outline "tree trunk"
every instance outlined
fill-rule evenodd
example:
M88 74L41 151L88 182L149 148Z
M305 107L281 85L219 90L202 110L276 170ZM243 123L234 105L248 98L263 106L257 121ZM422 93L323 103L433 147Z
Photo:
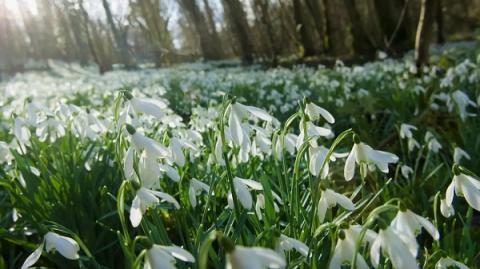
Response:
M331 55L338 56L343 56L351 54L351 47L349 43L347 27L346 27L345 23L347 20L347 16L345 13L345 8L342 4L343 2L335 0L326 0L327 22L328 44L328 48Z
M350 23L351 27L351 33L353 37L353 45L354 51L362 56L370 57L375 54L376 49L373 43L369 37L369 33L365 29L362 22L361 17L357 9L355 4L355 0L344 0L345 6L348 13Z
M220 52L220 48L218 47L218 43L215 43L209 31L206 19L201 12L195 0L180 0L181 5L185 12L190 22L190 25L194 27L198 36L200 41L200 45L203 56L208 60L217 60L221 58Z
M415 43L415 60L417 68L419 73L421 73L421 69L424 65L428 63L428 53L429 47L433 34L433 25L435 16L435 12L436 0L422 0L422 2L420 14Z
M126 33L122 33L117 27L114 21L112 13L109 4L107 0L102 0L103 7L105 11L108 23L111 29L115 42L115 44L119 54L119 58L122 64L124 64L127 69L132 69L136 68L136 64L133 56L129 50L127 40Z
M238 0L222 0L225 11L225 15L228 19L231 27L236 37L241 52L242 60L245 64L249 64L253 63L254 57L254 47L249 35L250 30L248 24L245 12L242 3Z
M318 52L315 40L315 31L312 27L312 19L310 15L307 11L304 5L302 0L293 0L294 17L297 25L297 29L299 30L300 38L303 48L303 54L302 56L306 57L315 55Z

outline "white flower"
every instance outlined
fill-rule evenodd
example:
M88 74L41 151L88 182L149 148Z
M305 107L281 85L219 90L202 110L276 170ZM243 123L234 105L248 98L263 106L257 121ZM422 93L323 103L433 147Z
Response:
M402 165L401 168L401 172L402 176L406 178L407 179L411 176L409 175L413 173L413 169L410 167L406 165Z
M253 204L253 200L250 192L248 188L249 187L255 190L263 190L263 186L258 182L253 180L248 179L244 179L237 177L233 178L234 190L239 201L242 206L246 209L251 209ZM229 207L233 209L234 207L233 197L232 197L231 193L229 193L228 198L228 203Z
M148 208L160 203L160 199L169 203L173 204L176 209L180 208L179 204L174 197L166 193L151 190L144 187L140 187L137 191L132 203L130 210L130 220L133 227L137 227L140 223L144 214Z
M393 266L398 269L414 269L419 268L414 255L410 252L408 246L405 244L391 227L387 227L386 229L381 229L372 245L370 249L370 256L372 264L375 268L378 267L380 260L380 250L382 249L385 254L389 257Z
M459 147L455 147L454 151L454 155L453 160L454 158L454 163L460 163L460 160L463 158L470 160L471 158L469 154L465 151Z
M449 257L443 257L436 263L435 268L436 269L447 269L452 267L456 267L462 269L469 269L469 267L462 263L452 259Z
M320 223L323 223L327 209L336 206L338 202L338 204L345 209L350 211L355 209L355 206L351 200L344 195L337 193L330 189L325 189L321 191L321 195L318 204L317 213Z
M289 251L293 249L294 249L299 252L302 256L307 257L309 252L309 250L308 246L304 243L296 239L289 237L285 235L281 234L276 249L277 252L283 255L285 251Z
M416 236L421 230L423 228L432 236L434 240L439 240L440 235L437 229L430 221L423 217L418 215L407 209L406 211L399 210L397 214L390 224L391 227L405 243L409 248L412 255L416 256L418 251L418 244L416 241Z
M163 102L158 100L147 98L138 98L134 97L129 100L129 101L131 105L136 113L141 113L153 116L159 119L162 119L165 115L164 111L167 107L167 105Z
M165 158L170 156L170 152L166 147L154 140L144 135L137 131L131 126L127 124L127 130L131 136L131 141L133 145L138 152L142 152L143 150L147 151L148 155L154 157L152 156L158 157Z
M56 139L64 136L65 134L65 129L62 122L53 118L54 117L48 117L43 121L37 124L36 134L40 141L46 141L47 138L49 138L49 141L53 143Z
M456 91L452 93L452 100L456 103L461 120L463 121L469 116L474 116L477 114L473 113L469 113L468 114L467 109L469 105L475 107L477 107L476 103L471 100L465 93L459 90L456 90ZM451 104L446 104L450 106L451 108Z
M428 143L428 149L434 153L438 153L438 152L442 147L442 146L434 136L431 132L427 131L425 137L425 142Z
M190 182L189 191L189 199L192 206L192 207L196 207L197 203L197 201L196 196L197 196L203 191L207 192L207 194L210 190L210 187L206 184L194 178L192 178Z
M352 263L356 249L356 244L362 229L361 225L352 225L347 229L345 229L340 232L339 238L335 247L334 253L330 261L328 269L338 269L342 268L342 265L347 262ZM364 258L360 253L356 253L356 263L357 261L356 267L360 269L368 269L369 267L366 262ZM362 243L368 242L372 243L377 235L376 233L368 229Z
M448 218L452 217L455 213L455 211L452 205L448 205L446 199L441 199L440 204L440 209L441 213L444 217Z
M414 126L409 124L401 124L400 129L400 136L402 139L406 138L410 139L413 138L412 130L417 130L417 127Z
M328 123L333 124L335 121L334 117L326 110L316 105L312 102L308 102L306 105L305 110L305 114L307 114L309 118L315 121L319 119L321 115Z
M255 206L255 209L258 219L262 221L263 217L260 210L265 208L265 198L263 194L258 194ZM272 195L274 199L280 204L282 204L282 200L281 199L276 193L272 191ZM280 209L276 202L274 201L273 205L274 207L275 212L280 212Z
M0 141L0 164L4 162L11 163L11 162L13 159L13 157L10 151L10 147L9 146L6 142Z
M344 175L346 180L348 181L352 179L354 175L355 171L355 163L360 164L363 162L369 165L375 165L381 172L386 173L389 171L388 166L391 163L395 163L400 159L394 154L374 149L365 143L361 142L359 143L355 143L346 161L344 169Z
M195 259L191 253L179 247L175 246L163 246L154 244L151 248L146 251L144 262L144 269L175 269L176 258L186 262L194 263Z
M75 260L79 258L78 252L80 248L76 241L68 237L59 235L53 232L48 232L44 237L43 241L37 249L31 254L27 258L21 268L21 269L25 269L30 267L36 263L41 256L44 247L47 252L50 252L54 250L59 252L64 257L71 260Z
M170 140L170 144L171 154L173 157L174 162L179 166L182 167L185 165L185 156L182 150L182 144L181 144L179 139L174 137Z
M329 172L329 162L325 160L327 156L329 149L323 146L319 146L321 147L310 147L309 150L310 157L309 168L310 173L315 176L318 176L322 167L323 163L325 162L325 164L322 171L321 178L324 179L326 178ZM335 161L336 158L332 155L330 158L330 161Z
M453 178L451 182L446 191L446 206L451 207L452 205L454 194L458 196L463 196L469 205L476 210L480 212L480 182L471 176L461 173L457 173Z
M255 269L278 268L282 268L286 267L286 262L284 257L271 249L259 247L253 247L249 248L240 246L235 246L234 250L226 255L226 269Z

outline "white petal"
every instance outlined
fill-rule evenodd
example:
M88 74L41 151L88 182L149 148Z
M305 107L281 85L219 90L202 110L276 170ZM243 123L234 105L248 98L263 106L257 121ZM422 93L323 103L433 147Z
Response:
M448 187L446 191L446 203L449 207L451 206L453 201L455 188L455 184L456 176L455 176L452 181Z
M353 210L355 210L355 206L351 200L344 195L334 192L333 193L338 204L344 208L344 209L352 211Z
M232 139L235 143L238 146L242 145L244 139L243 132L240 121L236 115L233 111L230 113L229 122L228 120L230 132L231 133Z
M475 184L470 181L472 180L468 179L463 181L462 190L465 199L471 207L478 211L480 211L480 190L476 188Z
M430 221L425 218L421 216L416 215L417 218L420 223L427 231L433 238L433 239L438 240L440 237L440 235L437 229Z
M380 231L375 240L371 246L370 251L370 256L372 265L376 268L377 267L378 267L380 259L380 250L383 238L383 234L382 236L383 231Z
M347 158L344 169L344 176L346 180L346 181L350 181L353 177L355 172L356 154L356 145L354 145L350 153Z
M129 217L133 227L138 227L142 219L142 212L140 206L140 200L138 196L135 196L135 197L132 202L131 208L130 209L130 213Z
M46 247L46 251L49 252L53 249L57 251L63 256L68 259L75 260L79 258L78 252L80 248L76 241L71 238L63 236L57 234L52 232L48 232L45 236Z
M175 246L161 246L161 248L165 250L170 253L170 254L176 258L186 262L189 262L194 263L195 261L195 259L191 253L182 248Z
M33 265L38 261L41 256L44 246L44 242L42 242L39 246L34 252L29 255L23 264L21 268L21 269L25 269L30 267Z
M238 199L242 205L245 209L251 209L253 201L252 202L252 197L246 185L241 181L236 178L234 178L234 190L236 194Z
M324 222L326 212L328 208L328 204L325 198L323 197L321 197L319 201L317 211L317 215L319 219L319 222L322 223Z
M180 207L180 205L176 199L172 196L166 193L157 191L151 191L154 195L160 198L165 201L170 203L174 205L176 209L179 209Z
M239 178L240 177L235 177L236 180L240 181L244 184L255 190L263 190L263 186L258 182L254 180Z

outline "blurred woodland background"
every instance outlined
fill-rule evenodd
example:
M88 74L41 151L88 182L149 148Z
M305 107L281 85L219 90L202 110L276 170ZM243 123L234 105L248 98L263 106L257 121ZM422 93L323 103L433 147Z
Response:
M0 71L10 73L21 72L27 68L48 66L48 59L77 62L85 66L95 62L103 73L117 66L133 69L146 62L158 67L180 62L207 60L241 59L246 65L255 62L272 65L334 59L366 61L373 58L379 50L395 56L417 47L418 61L425 61L421 51L428 50L428 44L457 40L473 40L480 23L480 0L229 0L0 0Z

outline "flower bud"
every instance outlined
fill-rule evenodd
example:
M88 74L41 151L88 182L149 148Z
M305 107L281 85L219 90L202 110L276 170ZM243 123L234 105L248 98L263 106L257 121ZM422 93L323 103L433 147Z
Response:
M130 135L132 135L136 133L136 129L131 125L130 124L126 124L126 129Z

